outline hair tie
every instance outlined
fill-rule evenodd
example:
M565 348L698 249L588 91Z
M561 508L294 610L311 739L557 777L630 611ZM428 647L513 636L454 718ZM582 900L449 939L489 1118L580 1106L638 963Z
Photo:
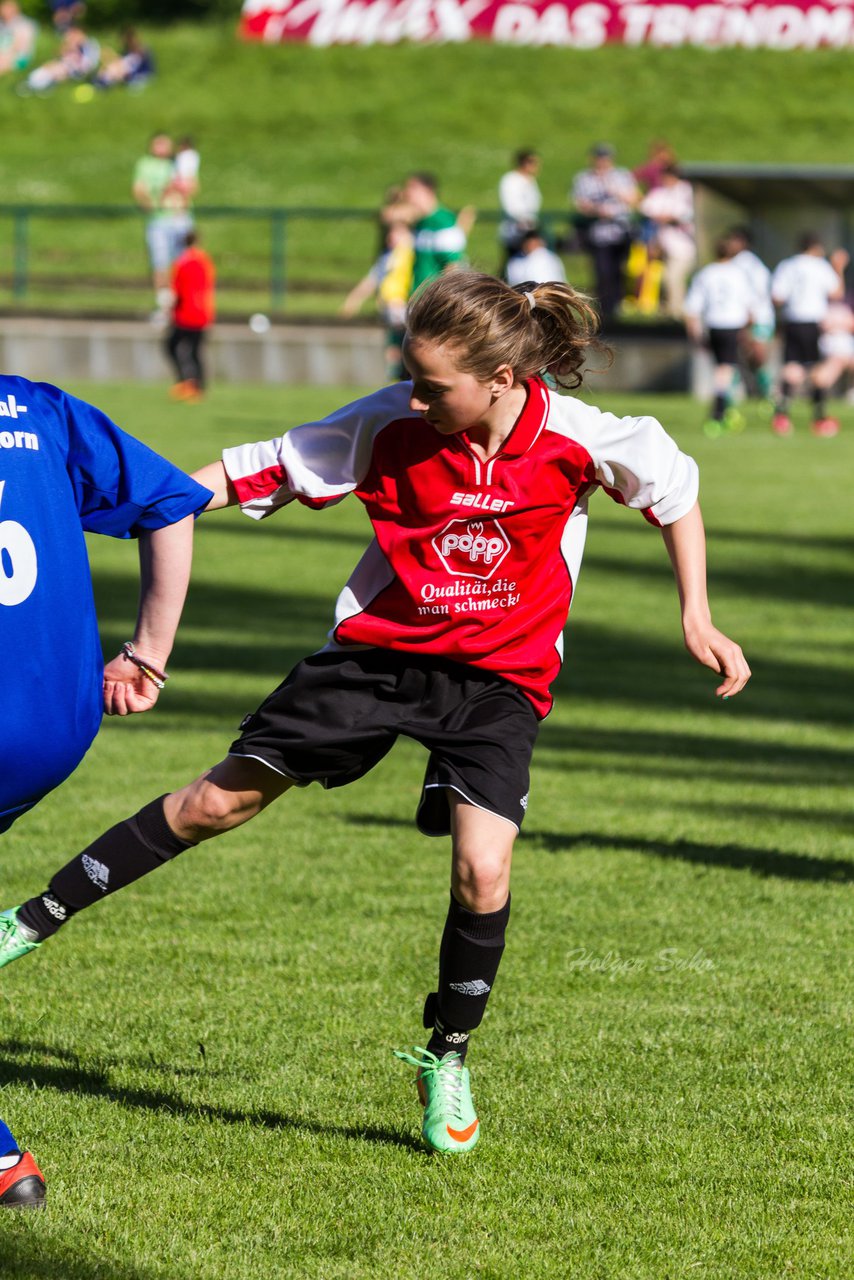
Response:
M525 291L527 292L523 292L523 296L528 302L530 311L533 311L536 305L535 297L532 293Z

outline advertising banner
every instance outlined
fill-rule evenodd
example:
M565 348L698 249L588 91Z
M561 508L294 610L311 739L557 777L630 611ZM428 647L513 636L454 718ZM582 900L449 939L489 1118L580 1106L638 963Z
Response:
M320 46L335 44L393 44L402 40L437 43L484 39L511 45L560 46L589 50L610 42L628 45L772 48L779 49L847 48L854 45L854 0L789 0L785 4L750 0L684 0L680 3L648 3L643 0L583 0L575 4L564 0L244 0L240 33L247 38L271 42L298 41Z

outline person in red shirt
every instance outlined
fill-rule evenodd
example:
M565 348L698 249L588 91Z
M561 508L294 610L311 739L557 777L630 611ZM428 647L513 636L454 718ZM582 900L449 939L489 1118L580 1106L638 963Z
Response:
M195 477L214 492L210 510L238 504L250 518L263 519L295 500L315 509L335 505L351 492L364 504L375 535L339 597L329 643L301 663L243 724L224 759L189 785L148 805L100 837L54 876L48 892L68 917L196 844L241 825L294 786L342 787L369 772L404 734L430 752L416 821L424 835L451 836L451 899L439 950L438 983L424 1005L429 1043L401 1056L417 1067L424 1142L432 1149L455 1154L474 1147L480 1132L464 1061L470 1034L482 1020L504 948L512 850L528 806L529 764L540 721L551 709L550 687L561 665L563 631L581 563L589 498L598 487L660 528L677 579L685 644L694 658L723 677L716 692L724 699L740 692L751 675L742 650L712 624L706 590L704 528L697 501L698 469L652 417L617 417L549 389L543 374L565 390L577 387L596 326L590 302L562 282L509 284L478 272L439 275L418 294L409 312L403 357L412 381L394 384L273 440L231 448ZM57 922L41 911L43 938L57 931Z
M206 331L215 319L215 267L209 255L198 246L198 231L187 232L185 249L172 266L171 284L173 296L172 323L164 345L176 371L176 381L170 392L173 398L190 402L198 401L203 395L206 381L202 357L202 347Z

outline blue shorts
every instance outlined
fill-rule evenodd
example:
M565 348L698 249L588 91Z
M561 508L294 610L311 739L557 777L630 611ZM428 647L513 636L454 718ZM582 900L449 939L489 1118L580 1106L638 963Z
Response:
M0 753L0 834L9 829L14 822L65 780L80 764L94 738L100 719L99 715L87 725L81 718L80 732L63 740L63 734L53 735L38 728L38 718L34 715L32 726L26 726L16 734L11 729Z

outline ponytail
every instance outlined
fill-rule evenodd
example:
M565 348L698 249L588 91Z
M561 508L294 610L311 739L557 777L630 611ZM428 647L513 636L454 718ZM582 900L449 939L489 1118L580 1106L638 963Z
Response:
M571 389L581 386L585 364L591 348L601 348L597 340L598 318L591 300L560 281L541 283L529 282L513 287L489 275L471 271L451 271L435 279L417 293L408 313L408 335L452 346L458 367L486 383L500 366L509 366L519 382L544 373L560 388Z

